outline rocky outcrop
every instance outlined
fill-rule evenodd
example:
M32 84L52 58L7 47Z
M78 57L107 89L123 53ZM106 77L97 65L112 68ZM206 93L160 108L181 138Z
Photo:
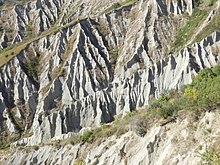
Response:
M0 48L3 49L7 47L8 38L7 37L5 33L5 31L2 35L1 40L1 44Z
M24 43L29 39L37 35L42 36L26 46L14 59L2 66L0 74L0 87L1 109L7 119L1 124L12 133L16 133L16 123L10 122L9 112L16 112L22 130L33 132L32 136L28 138L23 138L12 145L32 145L51 141L51 139L62 139L74 135L87 128L97 126L101 123L107 123L113 121L115 115L127 113L148 104L150 98L159 97L165 90L180 89L183 84L189 84L200 69L213 66L219 63L220 57L218 52L220 45L220 33L216 32L193 46L184 48L178 53L169 52L177 30L176 26L184 25L185 20L182 14L186 13L191 14L193 7L192 1L164 1L160 0L138 1L130 5L123 5L109 12L109 7L116 4L104 0L102 4L91 1L73 1L43 1L37 0L23 5L18 5L11 9L11 15L4 14L1 19L9 18L9 22L4 25L14 27L12 43ZM75 19L79 20L74 24L68 25ZM60 26L64 27L58 31L53 30ZM91 6L98 8L95 11Z
M119 138L112 136L106 139L104 139L99 143L91 144L87 143L74 145L68 144L64 146L54 145L47 145L40 147L17 149L8 153L1 154L0 164L19 164L75 164L79 163L103 165L107 164L118 165L125 165L123 164L132 165L145 164L152 165L175 164L180 165L197 164L202 161L201 154L205 152L208 146L218 144L219 140L218 139L219 129L218 125L220 124L218 118L220 117L218 111L212 112L208 112L198 120L193 119L190 113L186 115L184 111L179 113L177 120L160 127L159 123L154 123L154 126L149 128L147 134L143 137L137 136L134 132L130 131Z
M196 75L199 70L205 67L210 67L219 63L219 56L213 55L212 52L214 48L219 46L219 39L220 33L214 33L214 34L201 42L193 45L192 48L185 48L176 56L171 55L167 58L161 60L152 66L134 71L130 67L124 69L128 70L127 75L122 73L120 76L128 77L126 78L116 78L105 86L105 82L99 83L95 76L91 76L88 70L84 70L81 66L84 61L80 54L74 56L66 63L75 63L75 66L70 64L65 64L66 68L61 72L66 72L64 77L58 77L54 79L52 84L44 96L39 96L40 103L33 121L32 129L36 133L37 137L33 136L33 139L38 139L38 143L51 139L70 132L77 132L84 127L96 126L103 122L109 122L113 120L114 115L126 113L148 104L149 99L153 97L159 97L165 90L176 89L180 89L183 84L187 84L192 81L192 77ZM33 140L31 140L32 145L37 143ZM72 70L68 67L75 67ZM42 114L42 112L48 113L50 114ZM107 67L105 72L108 72ZM84 74L79 74L84 72Z

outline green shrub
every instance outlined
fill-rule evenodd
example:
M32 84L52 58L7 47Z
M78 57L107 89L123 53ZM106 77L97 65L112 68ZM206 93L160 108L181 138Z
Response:
M164 96L163 96L158 100L154 100L150 102L150 106L149 107L153 116L166 119L173 116L179 108L177 105L177 100L171 99L172 98L168 95Z
M216 66L216 67L209 69L211 68L207 68L199 72L199 73L195 79L193 81L185 90L184 95L192 104L192 106L196 106L197 109L204 110L210 110L219 106L220 102L220 66Z
M84 143L87 142L92 142L94 139L95 134L94 136L94 130L90 131L88 131L84 133L84 134L79 137L80 141Z
M207 5L212 6L216 3L216 0L209 0L209 4Z
M214 148L208 149L206 147L206 151L203 153L199 153L199 154L202 159L202 164L209 165L219 165L220 163L220 156L219 152L217 152Z
M135 126L135 130L134 130L137 135L141 137L144 137L147 132L148 126L147 118L144 116L139 116L136 120Z
M151 100L150 103L149 108L153 116L166 119L171 117L175 114L180 110L184 109L193 111L195 115L199 115L201 111L209 111L216 108L220 106L220 66L216 66L212 68L207 68L200 71L197 76L189 86L185 87L183 93L173 90L170 92L165 92L168 93L168 94L161 97L160 99L156 100Z

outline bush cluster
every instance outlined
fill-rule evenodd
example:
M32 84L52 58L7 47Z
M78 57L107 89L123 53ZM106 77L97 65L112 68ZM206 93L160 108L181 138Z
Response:
M152 100L149 107L151 113L158 117L162 117L166 119L173 116L179 110L185 109L186 110L192 110L198 112L206 111L210 111L219 107L220 105L220 66L218 66L211 68L207 68L200 71L197 76L190 85L186 87L183 91L183 93L179 93L179 92L174 90L172 91L167 95L162 96L159 100Z

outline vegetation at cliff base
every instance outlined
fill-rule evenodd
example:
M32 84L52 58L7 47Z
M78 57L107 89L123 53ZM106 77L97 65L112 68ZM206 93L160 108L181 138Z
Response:
M143 109L134 111L124 116L116 116L115 121L109 124L104 124L97 128L86 131L82 134L75 137L70 138L60 141L60 140L49 143L53 145L57 148L67 144L88 143L101 143L105 139L111 136L115 135L117 138L129 131L135 132L138 136L143 137L147 133L148 129L157 123L161 124L161 126L173 121L178 115L178 111L189 111L195 118L199 118L199 115L206 111L210 111L216 109L220 107L220 65L211 68L207 68L200 71L191 84L187 86L181 91L176 90L172 90L163 95L160 99L156 100L151 100L149 105ZM5 144L2 149L8 148L10 143L6 142L7 146ZM13 142L13 139L10 139L9 142ZM207 154L203 157L207 157ZM16 140L18 140L16 136Z
M207 68L200 71L191 84L187 86L181 91L176 90L172 90L163 95L160 99L156 100L151 100L150 105L143 110L137 110L127 114L122 119L119 115L112 123L107 125L103 125L97 128L87 131L81 135L76 137L71 138L61 141L56 141L51 143L57 147L67 144L86 143L95 143L100 142L104 139L114 135L117 137L119 137L125 133L130 130L134 132L139 136L143 137L151 126L158 122L164 125L164 123L168 123L174 120L179 111L182 110L191 112L194 119L198 119L201 114L206 111L210 111L215 109L220 106L220 65L212 68Z
M86 131L82 134L78 136L70 138L60 141L55 141L51 143L53 145L58 148L59 148L64 145L68 144L72 144L73 145L79 143L101 143L102 140L114 135L118 138L122 135L130 130L134 131L137 135L141 136L145 135L149 126L150 125L147 125L148 120L147 119L146 111L134 111L130 113L129 113L122 118L122 116L115 117L115 121L114 121L110 124L104 124L97 128L96 128Z
M180 110L187 110L199 113L202 112L206 111L210 111L219 107L220 105L220 67L219 65L213 68L208 68L201 70L191 84L186 87L185 88L182 92L179 92L175 90L169 91L169 93L163 96L158 100L155 100L151 101L149 109L154 115L154 116L166 118L172 117L175 114Z
M184 96L187 100L189 102L189 106L195 109L202 110L209 110L209 111L216 108L220 106L220 66L216 66L216 67L209 69L211 68L207 68L199 72L198 76L194 79L192 83L185 89Z

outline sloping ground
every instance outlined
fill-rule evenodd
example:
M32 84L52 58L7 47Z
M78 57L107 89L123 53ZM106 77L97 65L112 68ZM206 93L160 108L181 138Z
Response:
M219 148L219 134L220 130L218 126L219 124L219 110L212 112L208 112L203 116L198 119L193 118L192 114L180 111L178 116L176 122L172 123L172 122L161 127L157 120L154 122L154 126L148 129L147 134L142 138L132 131L129 131L119 138L112 136L95 143L85 143L74 145L68 144L64 146L58 144L42 146L41 147L23 148L1 153L0 163L5 165L28 164L86 164L93 164L102 165L109 164L113 165L126 164L130 165L147 164L151 165L174 164L184 165L193 164L197 164L201 162L204 157L204 164L207 160L204 153L210 154L212 146L214 149ZM219 157L215 159L219 161ZM215 150L217 154L217 150ZM211 154L210 158L212 158Z
M36 1L30 2L23 6L19 5L9 10L1 11L1 20L12 20L4 23L4 28L14 27L12 33L3 30L3 43L9 44L2 51L1 55L7 55L10 61L1 67L0 82L0 96L1 100L0 107L4 121L0 123L2 130L6 130L8 134L18 133L19 141L13 145L33 145L57 139L61 139L72 136L82 130L105 123L113 121L115 115L124 114L148 104L149 99L154 97L158 98L165 90L180 88L184 84L189 84L200 69L213 66L219 64L220 32L215 32L200 42L193 44L191 48L185 48L173 55L167 55L175 38L177 27L183 25L186 20L183 16L184 13L192 13L192 2L182 0L178 3L172 0L165 2L160 0L156 1L125 1L120 3L105 1L101 3L97 1L76 1L72 2L66 1ZM25 36L27 31L32 32L31 36ZM13 37L6 42L11 34ZM15 43L22 46L14 46ZM3 62L5 57L1 57Z
M60 140L38 146L28 147L19 147L4 151L1 151L1 156L0 163L5 164L101 164L153 164L187 164L219 164L220 160L220 156L219 152L220 148L219 141L220 131L219 126L220 88L219 84L220 80L220 65L210 69L207 68L201 71L191 84L185 88L183 92L173 91L157 100L152 101L150 105L141 110L136 111L129 113L123 118L118 116L114 122L110 124L101 126L85 132L81 135L61 141Z
M101 4L99 0L53 1L37 0L0 10L1 47L0 58L1 67L0 72L0 140L2 149L6 149L10 146L24 146L28 145L33 147L16 148L8 151L2 151L0 164L131 164L197 164L210 153L207 147L217 146L218 151L219 135L218 107L215 111L203 113L199 118L188 111L177 111L177 118L170 118L170 108L165 116L165 121L157 120L149 122L144 133L137 133L135 123L125 123L127 133L116 131L119 136L114 136L111 131L103 140L92 143L89 139L97 136L94 131L85 131L95 128L101 124L111 122L119 115L125 116L127 113L147 105L152 98L159 98L165 91L173 89L181 89L183 85L191 83L194 78L201 69L214 66L220 64L220 34L218 27L218 21L219 9L216 1L201 18L200 12L196 14L197 18L193 18L194 14L193 1L183 0L167 0L113 1L103 0ZM65 139L83 134L77 143L65 145L57 141L50 145L51 141ZM179 52L173 53L173 44L178 38L180 42ZM197 90L193 89L188 93L192 100L199 97ZM114 123L97 128L102 131L107 131L103 128L111 128ZM185 48L185 44L194 39L198 41ZM207 33L203 33L206 28L210 29ZM178 36L182 37L187 36L181 40ZM219 155L213 152L214 157ZM201 33L203 37L198 39Z

